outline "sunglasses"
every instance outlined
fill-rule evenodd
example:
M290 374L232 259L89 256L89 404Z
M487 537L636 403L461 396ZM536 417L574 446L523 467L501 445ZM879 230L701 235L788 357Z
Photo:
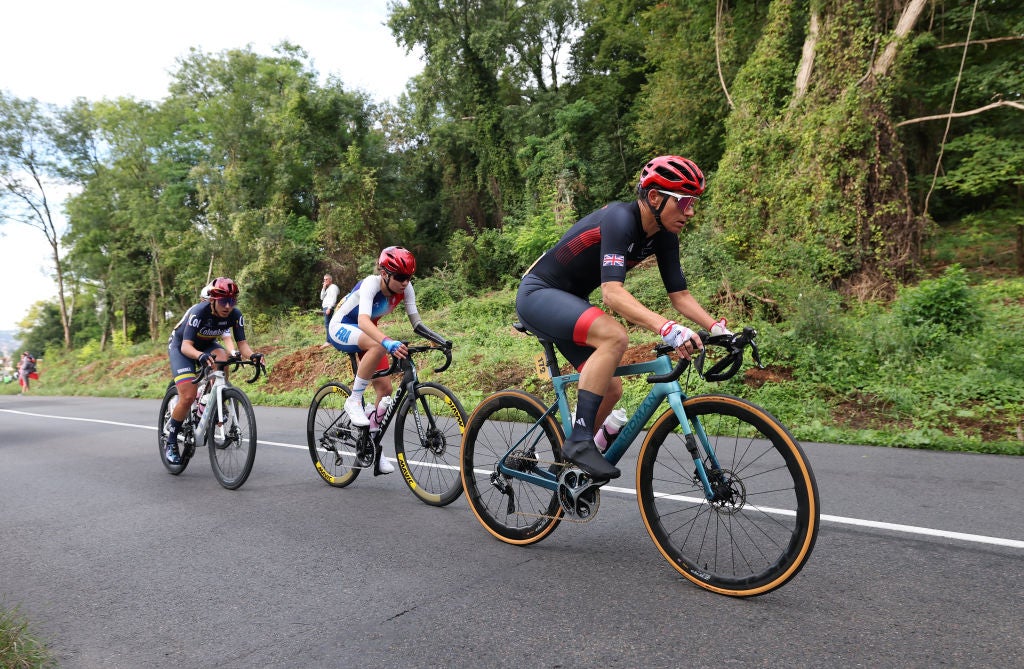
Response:
M237 302L237 298L217 298L216 303L222 308L233 308Z
M654 188L658 192L675 199L676 205L680 212L685 212L686 209L692 206L695 207L699 198L698 196L686 195Z
M400 282L404 282L408 281L412 278L412 274L394 273L389 273L390 277Z

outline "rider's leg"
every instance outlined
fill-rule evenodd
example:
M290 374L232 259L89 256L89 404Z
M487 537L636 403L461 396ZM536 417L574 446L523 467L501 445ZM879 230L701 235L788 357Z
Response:
M578 400L576 416L572 431L563 446L563 454L593 477L606 479L618 477L622 472L605 460L593 440L598 418L603 409L605 417L621 396L621 381L613 382L613 375L628 345L628 335L623 327L617 320L595 308L584 315L582 319L590 319L589 325L586 329L586 344L595 348L593 352L581 367L578 388Z
M366 389L370 384L372 376L381 362L385 353L383 346L361 332L357 343L363 351L358 366L352 389L352 394L345 403L345 409L353 426L369 426L369 420L365 413L363 402L363 395Z

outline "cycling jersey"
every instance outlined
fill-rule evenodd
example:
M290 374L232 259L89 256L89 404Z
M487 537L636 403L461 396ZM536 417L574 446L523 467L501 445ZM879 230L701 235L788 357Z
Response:
M194 347L201 352L209 352L223 348L216 339L230 332L237 343L245 340L244 321L241 311L236 307L225 317L218 317L213 313L211 302L205 301L191 307L177 324L170 335L168 347L172 376L176 385L189 382L196 377L197 361L181 352L182 343L186 340L192 341Z
M236 342L243 342L246 338L244 327L244 319L241 311L236 307L232 309L228 316L222 318L213 313L212 305L208 300L195 305L188 310L174 328L170 336L168 348L180 351L182 342L190 339L197 350L204 351L216 344L216 340L230 331Z
M358 319L360 314L367 314L375 325L382 317L392 312L400 303L404 302L407 315L418 322L418 312L415 300L415 293L411 282L407 284L403 292L390 295L385 295L382 289L380 275L371 275L357 283L353 289L336 307L328 328L328 341L338 350L349 352L356 352L360 350L357 345L359 334Z
M516 311L521 321L534 332L553 341L569 362L579 369L595 349L585 344L590 325L605 312L589 303L588 296L604 282L624 283L626 272L651 255L656 256L662 280L669 293L687 290L687 283L680 266L678 236L662 229L648 238L642 226L639 204L635 201L612 203L584 217L571 227L554 247L541 256L526 273L517 292Z
M656 255L661 279L669 293L687 290L687 283L680 265L678 236L662 229L648 238L642 227L639 204L634 201L612 203L583 217L567 231L555 246L539 259L528 272L548 285L585 298L601 284L609 281L624 282L627 271L651 255Z

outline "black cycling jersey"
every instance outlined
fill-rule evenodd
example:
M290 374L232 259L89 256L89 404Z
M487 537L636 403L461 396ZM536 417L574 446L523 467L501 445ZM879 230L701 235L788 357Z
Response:
M548 251L534 264L529 273L541 279L546 284L585 298L602 283L612 281L623 283L627 271L651 255L656 255L661 279L669 293L686 290L687 283L680 265L678 236L662 229L648 238L642 227L639 203L633 201L612 203L587 215L571 227L554 247Z
M235 342L243 342L246 338L244 327L244 319L241 311L237 307L233 308L227 317L218 317L213 313L211 302L204 301L191 307L176 325L171 334L169 341L169 349L180 351L183 340L191 340L196 349L203 351L215 344L219 337L231 331Z

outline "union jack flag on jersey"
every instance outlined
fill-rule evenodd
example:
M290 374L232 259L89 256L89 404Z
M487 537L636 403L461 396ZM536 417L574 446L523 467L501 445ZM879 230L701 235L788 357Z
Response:
M616 266L621 267L625 266L625 259L623 255L619 254L604 254L603 259L602 266Z

